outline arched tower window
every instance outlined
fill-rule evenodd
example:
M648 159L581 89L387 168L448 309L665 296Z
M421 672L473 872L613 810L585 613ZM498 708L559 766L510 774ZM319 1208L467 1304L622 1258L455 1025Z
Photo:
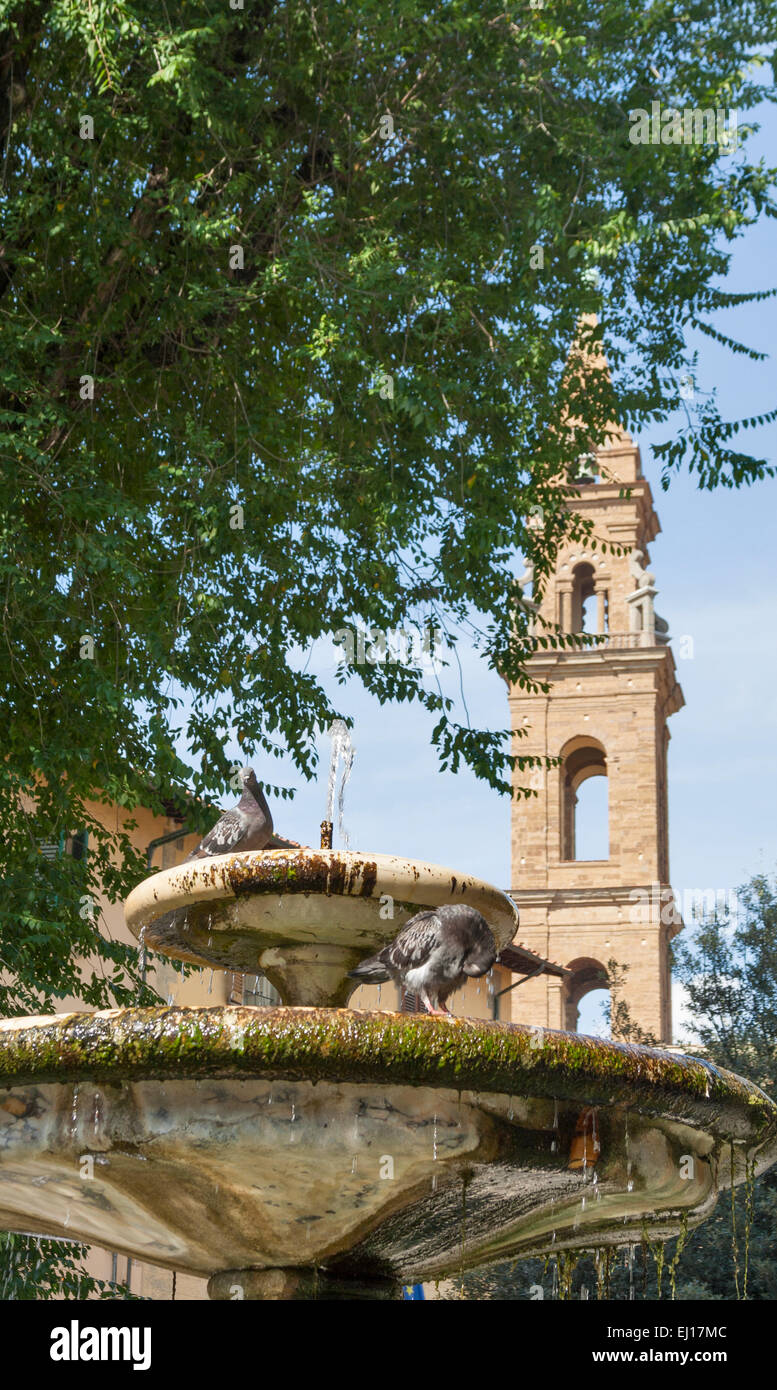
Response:
M565 1029L579 1031L581 1001L588 996L583 1031L600 1035L610 1035L600 1011L610 993L607 972L602 963L593 958L581 957L569 963L568 968L573 974L565 983L564 998Z
M608 591L600 585L592 563L584 561L577 564L572 572L571 619L571 632L604 633L608 631L609 621L608 606Z
M597 740L580 737L570 741L562 752L561 781L561 859L565 861L586 860L605 860L609 858L609 827L607 765L605 750Z

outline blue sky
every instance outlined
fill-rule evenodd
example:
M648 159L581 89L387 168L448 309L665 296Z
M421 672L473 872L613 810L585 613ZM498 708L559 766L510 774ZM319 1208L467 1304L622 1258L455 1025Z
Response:
M650 447L667 436L667 426L639 438L644 470L652 486L663 530L651 549L650 564L659 592L657 610L669 621L686 707L672 718L669 769L671 875L679 895L694 889L728 892L753 873L777 869L777 511L777 480L743 490L699 491L690 475L678 476L664 494ZM355 765L346 796L346 823L354 847L430 860L509 886L509 803L467 773L442 774L428 740L433 722L417 709L378 705L353 680L339 703L354 720ZM699 388L717 387L723 418L739 418L766 411L777 403L777 376L773 359L756 364L697 334ZM777 223L764 221L738 242L725 288L736 291L769 288L777 282ZM507 720L506 688L470 648L461 650L466 697L474 725L501 727ZM301 840L315 844L326 801L326 766L317 785L301 784L294 801L276 807L278 829ZM769 353L777 342L777 299L719 314L713 322L724 332ZM768 161L777 147L777 119L771 107L758 112L763 128L752 144ZM777 456L777 429L763 430L753 448L774 460ZM256 769L267 781L295 783L294 772L272 764ZM590 1027L599 1010L596 996L591 996L580 1025ZM692 637L694 656L679 660L679 637ZM458 685L458 674L450 673L451 691Z

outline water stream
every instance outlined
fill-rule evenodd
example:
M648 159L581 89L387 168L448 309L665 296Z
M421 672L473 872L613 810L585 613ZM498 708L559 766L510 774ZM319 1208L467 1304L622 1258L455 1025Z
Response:
M331 744L330 764L328 782L326 820L333 823L336 802L338 814L338 832L342 849L347 851L350 847L350 838L344 823L344 799L345 789L350 777L355 756L355 750L352 744L350 733L344 721L338 719L332 722L329 732ZM338 789L337 783L338 767L342 762L342 770Z

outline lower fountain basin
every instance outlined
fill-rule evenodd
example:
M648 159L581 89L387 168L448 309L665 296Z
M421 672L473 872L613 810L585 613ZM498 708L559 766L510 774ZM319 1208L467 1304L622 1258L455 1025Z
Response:
M213 1277L227 1289L251 1271L317 1268L356 1287L372 1280L420 1281L507 1256L665 1238L710 1213L720 1187L741 1182L777 1161L777 1107L755 1086L699 1060L575 1035L479 1021L335 1010L220 1008L131 1009L0 1022L0 1227L82 1240L172 1269Z

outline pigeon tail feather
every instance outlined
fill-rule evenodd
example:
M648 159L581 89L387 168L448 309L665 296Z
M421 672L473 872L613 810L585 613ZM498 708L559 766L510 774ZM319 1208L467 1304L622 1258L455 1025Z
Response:
M362 962L352 970L348 972L349 977L356 979L363 983L384 983L390 980L391 976L386 966L379 956L374 956Z

